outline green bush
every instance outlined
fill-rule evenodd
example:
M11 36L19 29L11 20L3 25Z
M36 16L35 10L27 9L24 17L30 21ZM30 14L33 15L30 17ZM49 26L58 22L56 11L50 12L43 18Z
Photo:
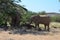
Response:
M25 23L29 22L29 20L32 14L31 13L27 13L22 15L21 24L25 24Z
M56 18L56 22L60 22L60 16L57 16Z
M52 18L51 16L51 21L54 22L60 22L60 16L53 16Z

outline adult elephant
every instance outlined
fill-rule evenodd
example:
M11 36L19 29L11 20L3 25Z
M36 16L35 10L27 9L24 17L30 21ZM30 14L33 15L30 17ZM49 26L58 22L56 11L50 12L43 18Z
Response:
M30 23L34 23L36 28L38 26L39 29L39 24L44 24L45 28L46 31L46 27L49 32L49 30L50 18L49 16L44 16L34 15L36 16L32 16L30 19Z

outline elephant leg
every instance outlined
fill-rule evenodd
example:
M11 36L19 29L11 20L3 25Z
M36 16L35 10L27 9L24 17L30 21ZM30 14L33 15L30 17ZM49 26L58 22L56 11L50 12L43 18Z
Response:
M35 29L37 26L37 24L35 24Z
M47 31L50 31L49 24L48 27Z
M44 24L45 28L44 30L46 30L46 24L45 26Z
M37 24L38 26L39 29L39 24Z
M39 28L38 24L35 24L35 29L38 29Z

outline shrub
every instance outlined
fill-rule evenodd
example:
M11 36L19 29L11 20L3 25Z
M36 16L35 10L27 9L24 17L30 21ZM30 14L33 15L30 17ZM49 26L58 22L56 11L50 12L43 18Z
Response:
M60 22L60 16L53 16L52 18L51 16L51 21L54 22Z
M29 20L32 14L28 13L22 15L21 24L25 24L25 23L29 22Z

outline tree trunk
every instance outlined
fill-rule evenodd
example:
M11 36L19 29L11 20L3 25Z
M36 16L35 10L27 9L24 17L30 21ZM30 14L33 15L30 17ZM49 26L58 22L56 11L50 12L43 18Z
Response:
M13 28L18 28L20 24L20 15L18 13L14 16L12 16L11 25Z

